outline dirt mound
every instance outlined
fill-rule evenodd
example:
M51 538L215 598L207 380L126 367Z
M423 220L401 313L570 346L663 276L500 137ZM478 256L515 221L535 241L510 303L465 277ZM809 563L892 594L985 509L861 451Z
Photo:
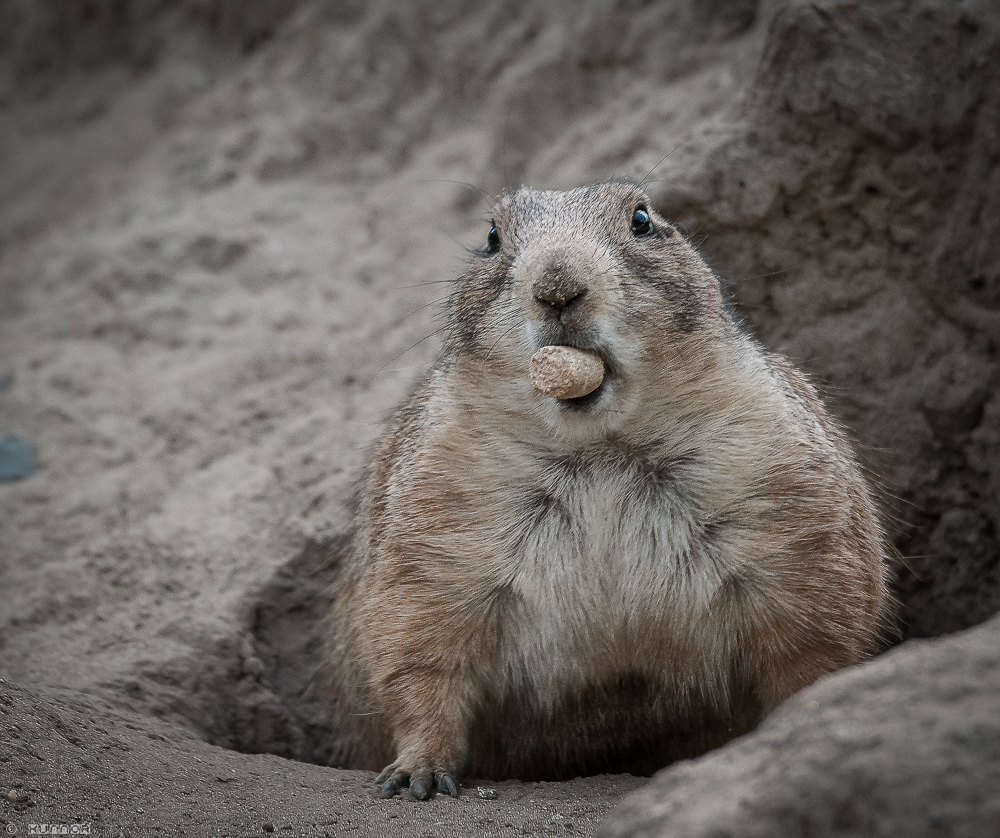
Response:
M752 734L709 756L670 768L617 809L599 831L603 836L649 836L697 838L725 835L756 836L873 836L994 835L1000 818L1000 717L997 698L1000 676L1000 621L994 619L984 626L937 641L913 641L873 662L820 682L794 696Z

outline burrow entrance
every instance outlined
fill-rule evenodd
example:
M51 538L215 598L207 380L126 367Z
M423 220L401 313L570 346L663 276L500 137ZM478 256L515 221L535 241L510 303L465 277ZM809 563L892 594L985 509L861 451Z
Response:
M246 605L244 623L239 635L217 645L219 655L228 659L205 662L216 674L203 680L216 692L197 705L207 712L193 718L190 712L183 713L208 741L223 747L249 753L267 753L306 762L331 766L335 732L331 727L328 704L316 673L322 652L325 618L336 605L336 592L341 566L351 547L351 536L344 534L308 542L302 550L283 565ZM943 576L931 590L920 588L919 595L922 607L939 608L943 614L954 614L948 576ZM887 641L887 648L906 640L909 634L904 626L900 636ZM909 589L897 586L904 607L913 595ZM954 570L956 578L966 578L975 568L959 567ZM971 611L968 627L990 617ZM982 561L982 555L972 550L968 562ZM993 594L984 590L984 598Z

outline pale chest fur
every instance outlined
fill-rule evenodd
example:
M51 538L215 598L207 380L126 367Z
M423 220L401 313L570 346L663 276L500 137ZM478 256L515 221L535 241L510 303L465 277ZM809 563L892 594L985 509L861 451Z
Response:
M439 492L452 514L436 546L448 557L449 572L463 576L461 609L475 612L504 593L496 665L504 690L528 690L543 703L556 701L561 693L624 675L639 673L657 680L669 678L671 664L705 655L698 639L717 634L702 631L713 618L712 602L728 578L741 571L741 561L723 539L716 538L717 502L706 488L716 482L708 465L655 445L638 450L621 442L603 443L564 455L486 437L461 439L461 458L449 454L459 431L446 425L434 436L439 443L423 449L426 478L409 488L414 493Z
M558 691L639 670L650 676L666 675L668 647L675 655L685 646L683 626L703 622L710 614L710 606L728 571L705 538L704 523L683 488L667 475L637 477L635 465L618 464L579 474L544 474L537 477L538 506L522 515L519 525L507 542L511 589L520 603L520 619L512 623L506 662L515 681L531 672L532 688L542 699L554 700Z

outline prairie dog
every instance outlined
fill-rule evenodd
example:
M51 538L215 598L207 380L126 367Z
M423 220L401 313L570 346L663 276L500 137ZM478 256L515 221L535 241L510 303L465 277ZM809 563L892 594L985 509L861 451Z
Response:
M825 411L811 385L783 357L767 352L733 320L715 274L635 184L607 182L565 192L519 190L498 200L487 239L455 286L446 308L448 331L443 357L392 421L378 448L362 493L357 535L331 619L326 655L342 766L384 769L376 781L384 794L457 794L461 777L555 779L600 772L651 773L677 758L693 756L747 731L782 700L824 674L859 661L874 652L888 612L888 544L877 507L844 433ZM551 344L597 352L606 367L601 386L583 398L559 400L536 393L527 374L533 353Z

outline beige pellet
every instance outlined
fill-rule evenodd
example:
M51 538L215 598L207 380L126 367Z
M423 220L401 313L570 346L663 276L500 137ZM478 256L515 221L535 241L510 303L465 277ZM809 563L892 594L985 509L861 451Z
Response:
M546 396L561 399L579 398L596 390L602 382L604 374L604 365L601 357L594 353L565 346L545 346L538 350L531 359L529 372L532 383L536 391Z

